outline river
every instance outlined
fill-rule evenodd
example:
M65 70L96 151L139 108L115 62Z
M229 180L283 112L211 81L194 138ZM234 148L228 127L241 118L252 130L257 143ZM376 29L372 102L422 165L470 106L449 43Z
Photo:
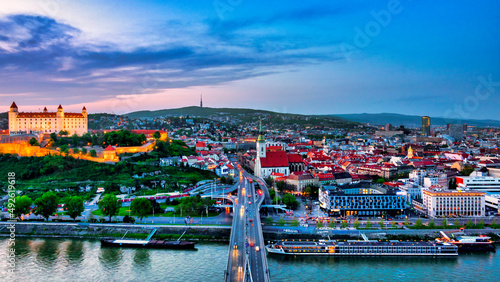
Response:
M8 273L7 257L9 253L8 239L0 239L0 276L2 281L212 281L222 281L228 257L228 245L216 243L199 243L196 250L162 250L101 248L99 240L61 239L38 239L17 237L15 241L16 269L14 274ZM408 280L423 281L497 281L500 276L500 255L496 253L461 255L456 258L410 258L406 257L384 258L359 257L355 258L301 257L283 257L269 256L268 260L272 281L404 281Z

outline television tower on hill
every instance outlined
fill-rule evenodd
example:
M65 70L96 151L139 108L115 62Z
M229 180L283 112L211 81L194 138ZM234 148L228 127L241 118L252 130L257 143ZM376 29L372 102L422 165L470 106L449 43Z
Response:
M202 108L203 107L202 94L200 96L200 108Z

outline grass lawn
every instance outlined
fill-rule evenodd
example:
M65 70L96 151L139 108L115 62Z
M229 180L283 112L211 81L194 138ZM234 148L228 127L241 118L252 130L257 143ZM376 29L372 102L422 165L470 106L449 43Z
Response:
M122 216L129 215L129 212L130 206L126 206L128 207L120 207L118 214L118 216ZM97 216L105 216L101 213L103 212L99 209L97 210L92 211L92 215Z

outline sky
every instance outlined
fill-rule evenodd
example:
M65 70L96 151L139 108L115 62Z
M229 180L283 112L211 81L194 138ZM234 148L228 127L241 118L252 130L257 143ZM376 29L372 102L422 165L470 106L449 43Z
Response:
M19 107L19 111L36 111L46 106L53 112L60 103L66 111L80 111L84 105L90 113L104 112L121 114L139 110L153 110L198 105L202 94L204 106L261 109L287 113L312 114L393 113L455 118L500 119L500 1L418 1L414 0L358 1L263 1L257 0L121 1L17 0L1 3L0 12L0 111L7 111L13 100Z

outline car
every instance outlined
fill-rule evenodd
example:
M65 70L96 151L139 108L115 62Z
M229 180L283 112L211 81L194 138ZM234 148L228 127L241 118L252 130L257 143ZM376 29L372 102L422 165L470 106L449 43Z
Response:
M250 244L251 247L254 247L254 243L252 241Z
M236 241L233 246L233 249L236 249L237 251L238 247Z
M253 203L251 202L250 200L248 203L249 205Z
M260 249L259 246L256 246L255 249L257 251L261 250Z

